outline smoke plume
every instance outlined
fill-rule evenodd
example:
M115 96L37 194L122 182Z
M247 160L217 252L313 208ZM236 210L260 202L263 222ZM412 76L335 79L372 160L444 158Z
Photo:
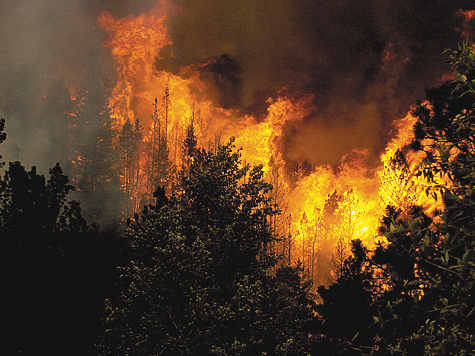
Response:
M404 116L415 101L424 98L424 88L436 84L449 71L441 54L445 48L456 46L462 39L460 28L462 21L459 10L474 8L470 1L429 3L422 1L358 1L350 0L333 2L309 0L255 1L250 2L207 0L182 0L174 2L183 7L169 22L173 44L170 50L176 56L172 59L174 66L187 65L195 61L204 61L213 56L218 57L224 54L233 57L241 69L241 105L260 114L268 96L285 87L291 93L314 93L315 114L297 127L291 127L287 137L286 156L301 162L307 158L314 164L336 164L350 149L368 149L373 159L377 157L387 141L392 121Z
M173 45L163 50L156 67L178 73L180 67L215 59L200 70L201 79L214 83L221 106L239 108L262 119L267 106L266 100L284 88L293 96L313 94L315 109L309 118L286 126L284 156L289 161L301 162L307 159L312 165L335 164L352 149L367 149L375 162L388 139L392 121L405 115L410 105L424 97L424 88L437 83L450 72L441 54L444 48L457 46L469 26L459 10L473 10L473 2L468 0L453 2L346 0L335 2L308 0L287 0L269 1L173 0L175 10L167 20ZM21 160L26 166L37 165L42 172L59 160L64 161L81 141L79 136L73 144L67 137L68 116L74 109L71 97L82 95L88 108L81 119L89 122L92 131L98 128L97 117L104 109L107 96L114 84L113 63L108 49L102 46L108 35L99 26L97 18L102 11L109 11L116 17L139 14L156 5L156 1L117 0L78 0L52 1L0 0L0 115L6 119L7 139L1 149L6 160Z

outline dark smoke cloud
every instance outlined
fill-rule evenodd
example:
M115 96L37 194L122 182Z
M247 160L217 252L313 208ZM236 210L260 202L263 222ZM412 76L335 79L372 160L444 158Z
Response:
M242 99L240 105L261 111L267 97L261 93L274 93L285 86L292 92L314 93L317 114L286 134L286 158L302 162L307 157L314 164L334 164L352 148L368 148L374 161L387 141L392 121L405 115L412 103L424 97L424 87L435 84L449 70L441 53L446 48L456 46L462 39L460 28L462 20L458 9L474 9L473 1L420 1L342 0L334 2L313 0L257 0L248 2L211 0L176 0L183 9L169 22L174 43L171 50L176 56L173 65L184 65L227 54L235 58L241 69Z
M333 2L313 0L255 0L246 2L233 0L173 0L174 4L182 8L169 19L170 31L174 44L163 52L175 55L156 64L176 72L182 66L215 58L215 63L201 69L202 78L216 85L220 102L227 107L242 107L244 112L263 117L267 105L265 101L285 86L288 93L314 93L315 113L297 125L290 125L284 135L286 159L302 163L306 158L313 164L335 164L353 148L368 148L375 158L387 140L392 120L405 115L410 104L424 97L424 87L436 83L448 69L441 54L444 48L456 46L462 39L464 25L458 9L473 9L472 1L420 1L342 0ZM75 83L88 93L88 111L85 118L93 123L115 79L109 51L102 46L107 35L100 30L97 18L101 11L111 11L117 18L146 11L156 4L156 0L35 0L0 0L0 116L6 118L8 138L0 148L6 160L21 160L26 166L37 165L43 173L58 160L63 161L73 147L66 137L67 119L66 114L70 109L69 91L71 83Z

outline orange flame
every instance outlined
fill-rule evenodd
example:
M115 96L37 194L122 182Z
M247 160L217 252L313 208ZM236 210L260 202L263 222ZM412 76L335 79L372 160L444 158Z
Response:
M413 127L417 119L409 113L406 117L395 122L395 127L397 132L396 136L387 146L385 152L381 155L381 159L383 166L378 172L381 182L379 192L382 208L389 204L394 206L403 210L414 204L422 206L429 212L443 209L443 205L441 201L437 201L427 195L426 190L431 185L422 177L415 174L420 163L425 156L425 153L421 151L413 151L409 147L414 138ZM395 156L398 149L404 152L407 163L407 168L394 166L391 161ZM423 103L423 105L428 105L428 103Z
M344 157L337 170L327 166L316 167L312 173L304 177L297 177L292 184L284 169L284 160L282 156L282 137L284 125L291 121L301 121L315 109L312 105L313 96L301 96L298 100L280 92L276 100L269 99L268 117L259 122L252 116L240 115L238 110L229 110L219 107L213 97L213 89L199 78L200 63L181 68L180 75L157 69L155 65L159 50L172 43L164 21L171 6L163 1L150 11L136 17L130 16L123 19L116 19L109 13L103 13L100 18L101 25L111 36L105 45L110 49L115 60L118 79L109 101L110 112L119 128L129 119L132 123L138 117L144 128L144 142L150 142L154 127L154 101L162 97L165 90L169 90L170 102L167 106L166 128L169 139L170 158L178 167L181 163L180 152L185 130L191 116L196 113L196 130L199 146L206 148L217 138L224 140L235 135L237 147L243 147L243 160L253 165L262 164L266 179L276 186L275 198L282 206L283 216L274 226L279 232L289 238L282 250L288 256L288 262L302 261L312 277L322 256L315 252L323 251L327 254L337 250L347 253L349 241L358 238L371 248L377 242L376 231L386 204L394 204L402 208L402 202L410 200L432 209L437 205L423 193L426 187L425 182L414 174L417 165L421 158L420 154L406 150L407 168L399 167L391 163L398 149L406 147L413 140L412 129L415 119L410 115L396 123L397 134L381 157L382 164L380 170L369 170L365 165L366 152L355 151ZM330 215L329 200L334 199L334 206ZM145 167L143 162L138 166Z

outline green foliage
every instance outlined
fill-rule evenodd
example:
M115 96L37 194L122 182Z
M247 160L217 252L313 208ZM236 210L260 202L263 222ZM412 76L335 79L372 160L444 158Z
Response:
M474 182L475 154L473 143L475 116L474 110L475 96L473 85L475 78L474 49L465 43L455 51L450 51L450 62L455 70L455 81L427 90L427 103L419 105L413 113L418 119L415 129L416 140L413 146L425 152L426 156L420 171L432 184L432 188L426 192L434 196L441 196L445 206L444 212L432 218L423 213L420 209L414 208L408 218L400 218L395 211L390 212L382 229L389 242L388 246L377 250L373 260L381 269L385 278L387 289L378 302L380 306L374 328L379 340L379 350L392 350L396 353L420 355L444 355L448 354L467 355L475 351L474 281L475 277L475 241L473 217L475 213L473 189Z
M413 147L426 153L426 157L421 165L419 174L424 175L431 185L426 194L443 198L445 209L429 217L420 207L413 207L404 212L389 205L380 230L387 240L387 244L378 247L371 258L367 258L364 264L358 264L356 252L354 259L346 262L358 273L345 273L331 288L318 290L324 302L318 307L327 330L325 339L332 349L332 354L411 355L467 355L475 353L475 226L474 222L475 210L474 186L475 182L475 152L474 148L475 118L475 75L474 48L465 43L455 51L450 51L450 62L455 70L455 81L427 90L427 102L419 105L413 112L418 120L414 128L416 137ZM366 310L360 317L354 317L354 307ZM365 313L372 313L373 320L369 322ZM361 304L355 305L357 300L361 300ZM362 295L366 298L359 298L354 296ZM355 324L355 329L348 331Z
M229 268L240 270L252 268L269 268L274 261L266 252L265 246L276 239L268 225L268 218L277 212L268 195L272 186L262 180L263 174L261 167L251 168L247 166L240 168L240 153L232 151L232 145L228 144L219 148L216 154L209 153L203 161L192 165L189 174L183 178L183 193L180 197L185 206L192 209L193 219L193 225L199 229L201 234L207 234L207 248L214 253L224 256L225 260L217 259L216 263L223 263ZM230 270L225 272L232 275L234 271Z
M272 186L263 181L261 168L240 167L240 154L234 151L231 143L220 147L216 153L206 153L203 158L192 162L188 174L183 176L180 192L168 199L161 198L159 204L145 209L140 219L136 218L127 231L127 238L131 241L132 257L130 263L121 268L124 289L119 299L108 301L104 324L106 328L100 346L103 355L146 355L155 354L178 355L256 355L303 354L308 347L310 324L314 320L311 310L312 303L308 294L309 286L301 282L298 272L291 269L280 270L274 275L268 275L267 270L276 264L276 257L267 252L267 247L275 238L268 225L269 218L278 212L267 195Z

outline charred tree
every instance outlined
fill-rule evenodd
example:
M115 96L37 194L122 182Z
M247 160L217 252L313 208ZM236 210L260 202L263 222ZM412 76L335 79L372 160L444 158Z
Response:
M126 195L125 208L125 216L129 216L137 207L138 199L138 195L140 187L140 145L142 141L141 127L138 118L133 126L129 119L127 119L123 126L119 135L119 144L118 148L119 152L119 157L123 164L123 174L122 172L123 189Z
M276 161L274 157L272 156L269 161L270 170L266 179L272 184L273 188L270 195L275 203L278 205L281 213L271 217L270 225L276 237L282 237L286 235L286 225L285 217L288 210L288 203L286 200L286 195L288 192L288 187L285 181L282 173L283 169ZM284 254L285 248L283 239L281 238L273 242L271 246L273 252L280 254Z
M350 255L350 251L351 241L354 237L356 229L356 225L359 215L357 208L359 202L352 188L344 194L337 210L335 213L336 220L333 229L333 236L336 237L336 243L332 259L334 266L336 275L340 276L345 261Z
M198 143L195 128L195 114L193 110L188 126L186 127L185 138L183 142L183 166L184 170L188 170L193 160L196 155L198 148Z

